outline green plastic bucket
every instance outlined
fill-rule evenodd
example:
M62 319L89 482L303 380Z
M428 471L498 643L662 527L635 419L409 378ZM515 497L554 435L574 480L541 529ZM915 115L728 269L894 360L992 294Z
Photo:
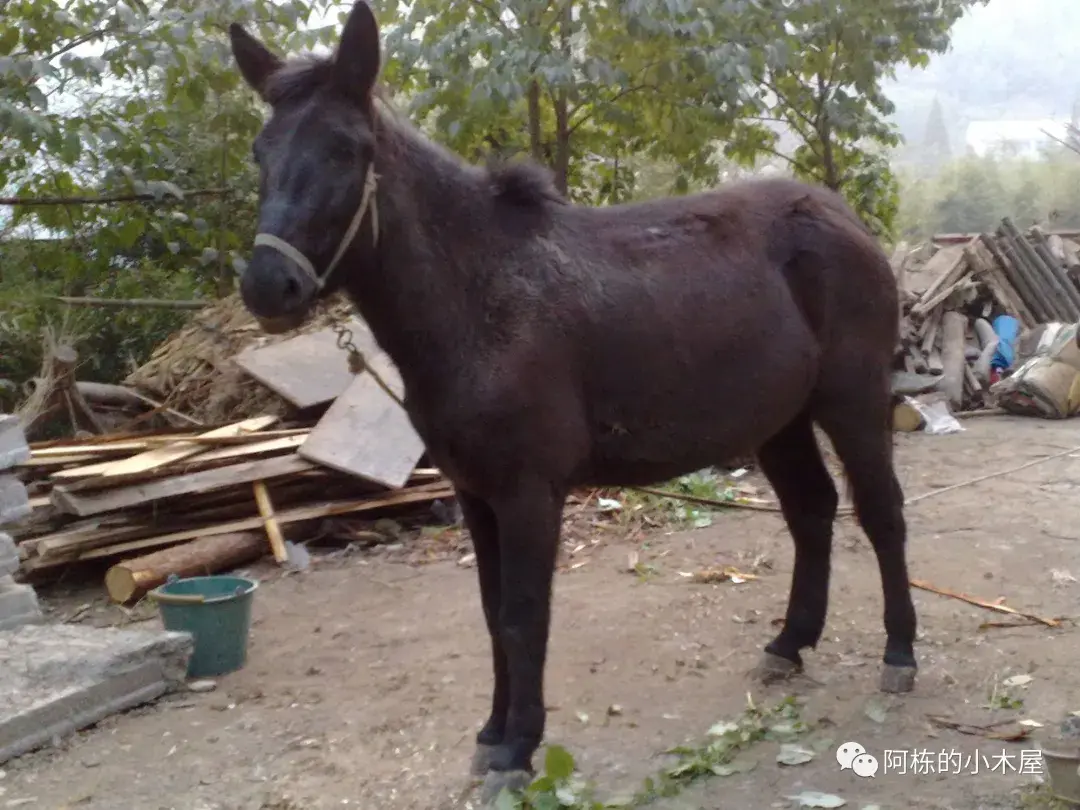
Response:
M253 595L259 583L242 577L220 575L182 578L171 575L166 582L148 594L157 604L166 630L192 633L194 640L194 649L188 665L187 676L193 678L216 676L237 670L245 664L250 626Z

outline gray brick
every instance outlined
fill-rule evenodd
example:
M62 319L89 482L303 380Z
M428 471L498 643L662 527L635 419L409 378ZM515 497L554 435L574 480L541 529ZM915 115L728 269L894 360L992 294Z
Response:
M42 614L34 591L31 586L11 583L11 586L6 584L0 585L0 631L11 629L42 619Z
M30 458L30 451L25 438L24 432L17 417L10 415L0 415L0 470L6 470Z
M0 526L20 521L30 514L31 510L25 487L19 479L10 474L0 474Z
M0 532L0 579L13 573L18 570L20 563L17 549L13 539L6 533Z

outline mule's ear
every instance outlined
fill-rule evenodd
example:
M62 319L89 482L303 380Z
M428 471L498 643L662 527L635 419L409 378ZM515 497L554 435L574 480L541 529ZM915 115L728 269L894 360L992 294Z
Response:
M379 72L380 58L379 28L372 9L365 0L357 0L345 23L335 57L335 79L340 89L364 105L368 104Z
M282 60L266 48L260 41L250 34L238 23L233 22L229 27L230 40L233 54L243 78L256 92L262 95L267 78L282 66Z

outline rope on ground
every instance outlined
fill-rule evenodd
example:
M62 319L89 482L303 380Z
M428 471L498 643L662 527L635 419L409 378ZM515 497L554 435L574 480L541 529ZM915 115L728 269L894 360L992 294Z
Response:
M1072 448L1004 470L980 476L952 485L941 488L906 499L905 507L926 499L950 492L992 479L1005 476L1079 452L1080 446Z

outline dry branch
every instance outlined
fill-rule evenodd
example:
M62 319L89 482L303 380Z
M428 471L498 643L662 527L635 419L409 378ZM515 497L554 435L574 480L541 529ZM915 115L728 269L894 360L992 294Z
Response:
M25 207L75 205L103 205L132 202L182 202L187 199L210 196L224 196L232 191L227 188L212 188L182 192L183 196L179 199L174 195L156 195L152 193L133 193L97 196L56 196L34 197L0 197L0 205Z

